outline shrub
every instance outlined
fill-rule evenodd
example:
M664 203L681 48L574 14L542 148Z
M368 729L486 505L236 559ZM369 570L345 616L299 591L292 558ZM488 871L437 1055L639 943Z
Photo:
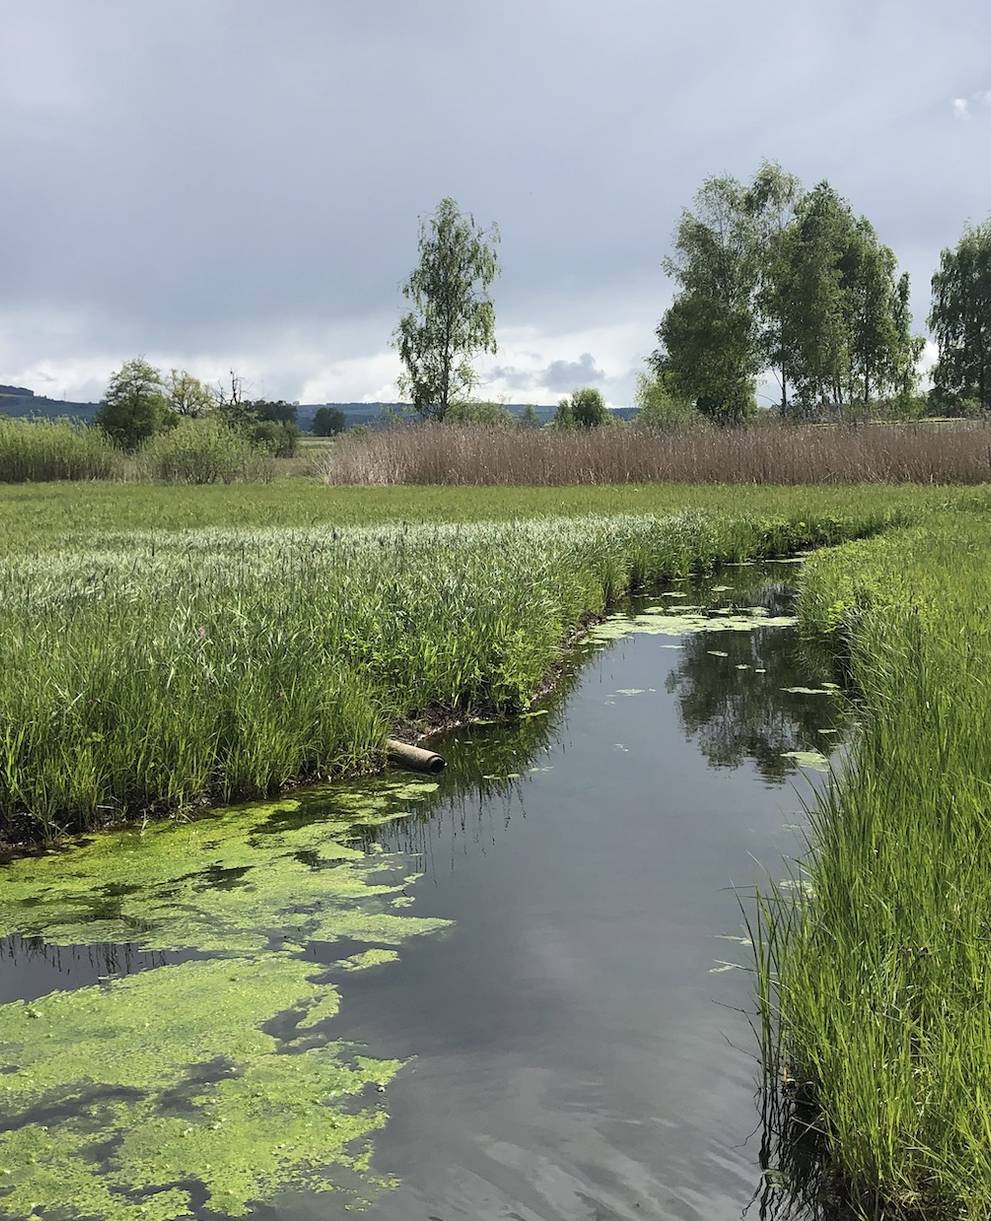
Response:
M509 427L515 423L515 417L501 404L496 402L474 401L465 401L451 405L444 417L444 423L451 425L471 425L483 427Z
M66 420L35 420L11 419L0 416L0 481L9 482L104 479L112 478L120 473L122 462L120 454L99 430L78 425Z
M295 423L287 421L265 420L263 419L248 427L247 434L254 443L268 450L275 458L294 458L298 448L299 430Z
M637 428L663 431L675 431L693 428L705 424L704 419L689 401L673 392L668 379L661 375L651 377L640 373L637 379L635 397L638 413L634 420Z
M172 430L152 439L140 453L141 470L145 476L159 482L178 484L194 484L231 483L237 481L269 481L274 474L271 453L239 432L228 427L219 421L209 418L183 420Z

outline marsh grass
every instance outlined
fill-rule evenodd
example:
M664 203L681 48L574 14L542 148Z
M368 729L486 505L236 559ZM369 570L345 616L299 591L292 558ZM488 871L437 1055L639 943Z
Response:
M663 516L590 516L521 522L355 529L215 529L91 534L88 544L30 556L11 554L0 574L0 664L8 678L0 690L0 807L8 833L17 826L39 835L176 810L201 801L223 802L275 792L297 781L364 769L379 763L387 727L397 722L518 710L530 702L576 628L630 588L753 555L777 554L878 529L893 517L880 500L870 512L845 517L831 512L796 518L688 512Z
M858 1216L987 1217L991 1209L991 791L991 537L986 520L959 515L810 558L803 579L799 610L806 629L835 636L862 704L862 732L848 770L811 813L809 851L795 887L765 892L759 907L757 975L763 1020L764 1054L772 1089L787 1084L813 1105L833 1186Z
M991 480L991 425L979 422L939 427L929 423L913 425L791 425L765 420L745 428L692 430L676 433L618 426L564 431L547 428L511 430L435 424L399 427L343 437L311 458L313 472L327 484L554 485L668 482L754 484L841 484L866 483L975 484Z
M61 480L104 480L120 477L125 469L122 456L98 430L76 425L66 420L32 420L10 419L0 415L0 482L15 483Z

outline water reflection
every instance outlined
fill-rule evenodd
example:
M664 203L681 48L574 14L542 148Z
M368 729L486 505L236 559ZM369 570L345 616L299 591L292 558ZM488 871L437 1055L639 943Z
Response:
M715 656L713 640L705 635L685 637L676 665L666 680L666 690L676 697L685 734L714 766L736 768L750 759L768 784L780 784L797 770L790 752L818 752L827 756L838 747L848 726L849 715L843 698L820 687L824 676L790 632L760 629L747 633L725 633L718 639L718 651L726 656ZM791 687L809 691L787 691Z

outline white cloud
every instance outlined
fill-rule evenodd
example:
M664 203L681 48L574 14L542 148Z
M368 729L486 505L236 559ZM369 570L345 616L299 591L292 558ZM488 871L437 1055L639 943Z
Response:
M967 121L972 118L975 109L991 110L991 90L979 90L972 93L967 97L953 97L952 102L952 110L954 118L960 121Z

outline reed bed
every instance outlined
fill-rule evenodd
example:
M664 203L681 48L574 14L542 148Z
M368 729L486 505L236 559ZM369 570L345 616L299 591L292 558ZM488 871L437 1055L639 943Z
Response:
M877 483L976 484L991 480L991 425L981 422L937 427L933 425L791 425L768 421L745 428L692 430L678 433L644 431L620 426L586 430L514 430L430 424L395 428L351 436L345 435L311 460L314 473L326 484L550 485L647 483L652 482L755 484Z
M5 418L0 414L0 482L15 483L63 480L103 480L121 477L124 469L123 457L98 430L78 426L66 420L30 421Z
M991 607L991 532L986 519L960 514L821 554L807 561L799 607L806 629L835 636L863 706L863 730L848 770L812 813L809 851L790 887L762 895L758 961L765 1053L771 1086L792 1116L792 1137L812 1119L828 1167L819 1191L862 1217L987 1218L991 1212Z
M798 518L689 512L664 516L594 516L466 525L367 528L233 529L93 535L88 546L10 557L0 572L0 666L7 677L0 691L0 826L11 833L42 835L277 791L297 781L376 766L387 729L398 721L523 709L554 666L570 633L628 588L753 555L775 554L880 529L896 517L879 497L869 511L845 517L830 510Z

